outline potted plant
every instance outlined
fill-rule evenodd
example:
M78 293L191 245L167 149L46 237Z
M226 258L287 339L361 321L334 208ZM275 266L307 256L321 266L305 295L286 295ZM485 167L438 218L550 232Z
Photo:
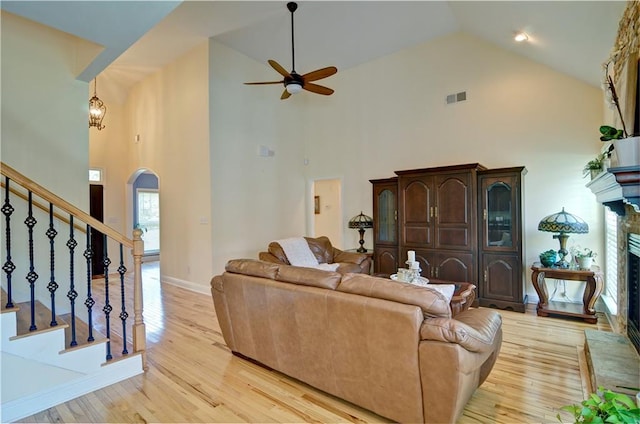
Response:
M598 255L590 249L586 248L582 249L577 248L571 252L577 263L579 268L583 270L590 270L594 259Z
M574 423L638 423L640 419L640 408L634 404L633 400L628 395L613 392L600 386L597 392L592 394L578 405L574 404L561 407L560 410L572 414L574 419ZM560 422L564 422L558 413L557 418Z
M625 124L614 83L611 77L608 73L608 68L609 62L604 67L606 76L604 85L607 99L616 110L623 129L617 129L608 125L604 125L600 127L601 141L613 141L613 145L616 152L619 167L628 166L635 166L639 164L640 152L640 136L636 136L628 133Z
M585 177L590 174L590 178L593 179L601 172L602 172L604 168L603 164L604 158L604 154L602 154L587 163L583 169L583 176Z

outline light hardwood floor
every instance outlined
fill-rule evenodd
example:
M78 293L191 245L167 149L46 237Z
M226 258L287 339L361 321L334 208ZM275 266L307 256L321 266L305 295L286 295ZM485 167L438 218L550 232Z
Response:
M157 267L145 265L144 277L145 319L148 332L148 356L149 370L144 374L46 410L20 421L25 422L202 422L390 422L384 418L324 393L274 371L270 371L232 355L225 345L217 322L211 297L159 282ZM525 314L502 310L504 339L500 356L488 380L475 392L458 423L555 423L559 406L583 400L586 376L581 376L582 351L584 339L583 330L589 328L610 331L605 317L600 316L598 324L593 325L566 319L537 317L532 304Z

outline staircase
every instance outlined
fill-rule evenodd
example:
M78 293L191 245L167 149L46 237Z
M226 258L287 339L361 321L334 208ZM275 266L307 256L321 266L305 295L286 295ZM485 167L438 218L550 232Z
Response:
M2 234L2 282L0 323L1 367L1 422L11 422L141 373L146 369L145 340L145 327L142 315L141 257L144 250L140 230L133 230L133 239L127 238L35 183L5 164L0 162L3 177ZM97 232L104 238L104 253L98 270L92 267L93 252L89 235ZM119 253L110 258L108 251L115 249ZM131 256L124 256L125 247L131 250ZM133 272L127 271L127 265L133 268Z

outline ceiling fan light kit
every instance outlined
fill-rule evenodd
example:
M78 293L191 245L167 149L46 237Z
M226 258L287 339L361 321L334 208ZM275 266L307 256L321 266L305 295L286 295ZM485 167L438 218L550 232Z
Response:
M337 72L337 68L332 66L320 69L301 75L295 71L295 55L294 32L294 13L297 9L297 3L293 2L288 2L287 7L291 14L291 36L292 58L292 71L288 72L279 64L274 60L268 60L268 63L284 78L279 81L255 82L244 83L247 85L256 85L283 84L285 89L281 96L282 100L289 98L292 94L296 94L303 90L309 91L317 94L330 95L335 91L327 87L311 83L311 81L316 81L333 75Z

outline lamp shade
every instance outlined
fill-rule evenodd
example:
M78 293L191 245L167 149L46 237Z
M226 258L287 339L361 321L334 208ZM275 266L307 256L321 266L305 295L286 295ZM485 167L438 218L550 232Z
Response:
M538 230L547 232L562 233L578 233L585 234L589 232L589 228L587 223L583 219L565 211L564 206L561 212L555 213L543 218L538 225Z
M568 253L566 247L567 239L569 238L568 233L580 233L584 234L589 232L588 224L585 221L578 217L565 211L563 207L561 212L555 213L545 217L540 222L538 226L538 230L548 232L558 233L552 237L559 240L560 246L558 253L560 256L560 260L554 265L565 268L569 266L568 262L565 259Z
M361 212L360 214L352 218L349 222L348 226L349 228L360 229L373 228L373 220L370 216L365 215Z

